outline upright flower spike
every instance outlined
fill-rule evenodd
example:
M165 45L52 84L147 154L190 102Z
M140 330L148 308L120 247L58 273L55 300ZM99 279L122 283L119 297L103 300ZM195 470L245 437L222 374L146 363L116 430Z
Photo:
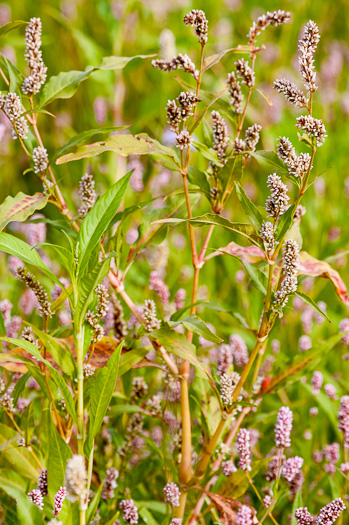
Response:
M262 226L260 231L260 235L264 243L265 249L269 254L274 247L276 243L274 233L274 228L272 223L270 222L264 222Z
M279 410L277 418L277 422L275 426L275 443L278 448L289 448L291 445L291 441L290 436L292 428L293 415L291 410L286 406L282 406Z
M56 517L60 512L63 506L63 503L65 499L66 495L66 491L65 487L60 487L60 488L54 497L54 506L53 515Z
M275 173L268 176L267 183L271 193L266 202L266 211L268 212L268 216L276 218L281 215L286 211L288 205L289 197L287 194L288 189L286 185L282 183L281 177L280 177Z
M290 483L291 483L299 472L303 465L304 461L304 459L298 456L294 456L296 457L288 458L286 461L283 467L282 472L283 477Z
M340 401L340 407L338 413L338 431L343 432L344 442L344 447L349 449L349 396L343 396Z
M119 475L119 473L117 469L113 467L110 467L106 472L106 477L104 480L103 486L102 493L101 497L106 501L113 499L115 494L115 489L117 488L117 484L116 480L118 479Z
M165 498L165 502L170 504L173 507L179 507L180 503L179 504L179 499L181 494L178 487L174 482L169 482L171 483L166 484L163 490Z
M40 489L37 488L28 493L29 498L32 502L35 505L41 510L43 510L43 504L44 506L43 500L43 496L40 490Z
M208 23L204 12L201 10L192 9L184 18L184 22L186 26L190 26L195 28L195 32L197 36L199 42L203 47L207 43L208 37Z
M34 165L34 172L36 173L40 173L45 172L48 166L48 157L47 150L43 147L39 146L39 147L34 148L32 156L33 161Z
M41 41L42 24L40 18L32 18L26 28L25 42L26 46L25 57L30 70L30 75L26 77L21 88L24 94L31 95L38 93L41 87L45 82L47 77L47 68L42 60Z
M241 87L240 84L236 78L235 73L231 71L228 75L226 82L228 89L229 96L232 109L235 113L240 114L243 112L241 106L243 99L243 95L241 91Z
M223 404L228 406L232 404L232 399L234 391L240 379L240 374L233 372L229 374L225 373L220 376L220 396L222 400Z
M300 52L299 61L299 68L304 85L310 93L314 93L319 88L316 84L316 74L314 66L314 59L313 57L320 39L320 35L318 27L311 19L305 26L304 31L304 36L299 42L298 48Z
M97 196L95 190L95 182L93 179L93 175L89 174L85 174L81 179L79 183L79 194L83 204L78 211L80 216L84 218L93 206L96 200Z
M279 306L282 308L286 305L289 295L297 290L297 275L299 263L299 247L296 241L289 240L285 240L283 256L283 271L284 275L280 289L275 292L274 299L274 304Z
M239 509L237 513L236 520L237 525L253 525L253 522L254 514L252 510L249 506L245 505L242 505Z
M239 59L236 63L235 61L235 66L237 73L238 77L242 79L240 83L244 84L249 87L253 87L255 83L255 75L253 71L247 61L243 59Z
M143 311L143 317L145 321L145 328L147 331L151 331L156 330L160 328L161 322L157 319L156 314L156 307L154 301L150 300L146 300L144 304Z
M240 456L239 464L239 468L246 471L251 471L251 463L250 440L250 434L248 430L243 428L239 432L237 436L236 443L237 448Z
M79 502L81 507L85 506L85 502L87 495L87 490L86 486L87 482L87 474L85 466L85 460L83 456L74 454L72 458L68 459L66 468L65 477L65 485L67 493L67 497L68 501L73 502Z
M211 116L213 124L212 128L213 136L213 149L217 152L217 156L220 162L224 162L226 154L226 150L228 145L229 139L228 130L225 121L218 111L212 111Z
M128 499L130 500L122 500L119 505L120 508L123 513L123 517L124 521L128 524L137 524L139 519L138 511L137 508L132 499Z

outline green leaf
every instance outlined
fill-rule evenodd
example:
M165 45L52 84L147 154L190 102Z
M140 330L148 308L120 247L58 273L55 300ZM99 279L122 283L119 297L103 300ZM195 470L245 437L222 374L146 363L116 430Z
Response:
M109 226L120 205L126 191L131 175L131 173L128 173L114 184L96 203L84 219L81 225L77 241L79 243L78 266L79 272L82 272L86 267L91 254L95 249L99 243L102 235Z
M108 411L108 415L117 415L126 413L130 413L143 412L143 410L137 405L129 405L122 404L118 405L115 405L111 407Z
M94 438L100 430L105 415L109 406L115 386L115 383L118 376L121 351L124 343L121 342L110 358L106 366L100 370L94 383L94 387L91 394L91 404L89 413L90 415L89 419L90 423L88 434L84 446L84 452L86 457L88 458L92 449Z
M283 162L282 162L274 151L259 150L254 152L249 152L250 155L254 157L259 164L265 171L271 173L275 173L273 172L284 174L288 174L288 172Z
M73 161L95 156L107 151L111 151L122 156L150 154L155 155L163 155L172 161L175 167L179 165L177 152L161 144L144 133L137 135L125 134L109 137L106 140L82 146L74 153L69 153L59 158L56 162L58 165Z
M20 27L24 25L28 25L26 24L29 23L21 20L14 20L16 21L12 21L0 27L0 38L2 37L9 32Z
M199 335L203 337L207 340L217 343L221 343L223 340L219 337L212 333L204 322L196 315L191 315L184 318L177 322L169 321L169 325L172 327L175 327L181 324L190 331Z
M260 211L249 198L244 190L240 184L236 181L236 190L238 198L242 205L246 214L249 218L251 222L259 232L264 220Z
M121 356L120 362L119 373L119 378L126 373L135 365L143 359L148 352L149 354L149 348L138 348L134 350L127 352Z
M275 236L276 241L280 241L286 234L287 232L290 228L293 223L293 217L295 206L295 204L292 204L280 218L278 223L277 226Z
M222 170L219 172L218 177L225 191L230 193L234 186L234 181L240 181L242 177L243 173L242 166L242 158L236 156L229 159L225 164Z
M209 148L204 144L200 143L196 141L191 142L195 148L196 149L206 158L211 161L216 165L223 168L223 164L218 160L217 154L214 150Z
M221 60L221 58L227 54L228 53L239 53L237 54L250 53L253 49L253 47L249 45L239 45L235 48L226 49L218 54L217 54L206 57L204 61L204 71L206 71Z
M46 348L47 351L52 357L62 370L65 373L71 376L75 371L75 364L71 352L52 336L50 334L43 332L34 325L27 323L27 325L31 327L33 331L36 335L42 342Z
M95 515L100 501L101 495L103 489L103 485L101 482L100 486L97 491L88 507L86 514L86 520L88 524L90 523L92 519Z
M12 395L14 406L18 405L17 404L18 399L23 391L30 376L30 372L26 372L28 373L23 374L17 382L12 394Z
M54 155L50 159L50 163L51 163L61 156L67 151L71 148L86 141L88 139L96 135L108 135L112 132L125 129L129 126L121 126L117 127L113 127L108 127L88 130L73 136L67 143L56 151Z
M185 312L191 309L192 306L200 305L207 308L214 310L214 311L232 313L228 310L220 305L212 301L207 301L201 300L203 301L198 301L195 303L186 305L172 314L170 320L173 321L178 321Z
M49 445L48 460L47 466L48 472L48 492L51 500L53 500L54 496L62 485L64 487L65 470L67 461L72 455L70 448L64 440L59 435L50 417Z
M11 428L1 423L0 424L0 444L1 456L7 460L11 464L15 471L21 475L34 481L37 481L38 475L36 466L32 462L32 457L25 447L18 447L17 441L19 434Z
M27 485L27 481L23 479L23 477L18 473L11 469L1 469L0 474L0 488L4 490L5 492L13 498L16 499L25 493Z
M45 85L42 92L39 103L39 108L42 108L58 98L69 98L73 96L77 90L80 83L88 78L95 69L90 68L85 71L72 71L59 73L59 75L51 77Z
M10 85L9 86L9 91L13 92L17 92L20 88L21 85L23 84L24 78L23 74L15 67L9 59L2 55L0 57L0 61L1 67L5 67L3 68L8 70L7 71L9 78Z
M208 214L190 219L186 219L172 218L159 220L154 222L154 224L158 223L177 224L186 222L190 222L193 226L197 226L199 227L207 225L215 225L224 227L226 230L231 231L242 234L248 237L256 231L252 225L243 223L234 223L225 218L218 215L208 213Z
M293 502L292 509L291 525L298 525L298 522L294 516L295 510L301 507L303 507L302 490L300 489L299 489L298 490L295 497Z
M0 231L2 231L9 222L16 221L22 222L24 221L37 210L44 208L46 205L48 200L48 196L45 196L41 193L37 193L32 196L23 194L21 191L14 197L8 196L0 206Z
M314 300L307 295L301 292L298 291L294 294L303 299L303 301L310 305L312 308L331 323L333 323L332 322L325 312L322 311L319 307L314 301Z
M19 524L24 525L44 525L43 514L41 510L33 503L29 499L26 494L20 496L17 500L17 513L19 521Z
M201 189L205 192L205 193L210 194L210 186L208 181L207 176L204 172L193 166L190 166L188 170L188 181L192 184L199 187Z
M87 273L79 280L78 287L78 291L77 304L75 312L75 320L78 325L85 317L86 312L91 301L95 290L98 285L104 278L108 274L110 266L110 257L100 262L92 271Z
M2 336L6 336L6 330L5 326L4 319L2 312L0 310L0 335Z
M195 130L199 125L200 124L210 108L225 92L227 89L226 87L218 93L208 104L197 113L197 115L190 120L187 125L188 130L191 135L193 134Z
M256 288L265 296L267 292L267 278L263 272L249 263L236 256L229 254L229 252L223 252L233 257L244 266L252 281Z
M188 342L185 336L171 329L168 324L164 323L164 325L159 329L152 332L151 336L158 340L161 345L168 351L173 353L181 358L190 362L196 369L197 375L205 379L208 379L211 385L216 392L216 388L209 371L208 367L200 363L195 354L195 346Z
M42 271L46 275L49 277L62 288L63 286L58 279L49 269L44 263L35 249L23 241L10 234L2 232L0 235L0 251L16 256L24 262L33 265Z
M60 390L66 402L67 411L77 425L77 421L74 403L71 393L64 379L54 367L50 363L50 362L43 358L35 345L26 340L2 337L0 339L8 342L20 348L22 348L32 355L37 359L45 364L49 369L53 380L57 386Z
M122 69L131 61L138 58L144 59L149 58L156 56L157 55L138 55L130 57L122 57L114 56L104 57L101 62L97 69L100 70L117 70Z

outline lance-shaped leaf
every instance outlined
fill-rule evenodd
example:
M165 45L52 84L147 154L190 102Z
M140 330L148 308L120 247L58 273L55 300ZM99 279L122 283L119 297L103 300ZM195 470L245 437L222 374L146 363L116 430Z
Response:
M253 226L249 224L241 223L234 223L225 218L218 215L208 213L208 214L190 219L171 218L159 220L154 222L154 224L158 223L177 224L189 222L194 226L198 226L199 227L209 225L215 225L224 227L226 230L242 234L249 238L249 236L253 234L255 230Z
M310 305L314 310L331 323L331 321L329 317L327 316L326 312L322 311L319 307L313 300L312 298L301 292L297 291L295 294L299 297L306 303Z
M85 71L72 71L59 73L59 75L51 77L45 85L42 92L39 103L39 107L42 108L58 98L69 98L73 96L77 90L80 83L88 78L95 69L91 67Z
M67 411L77 425L77 421L74 403L71 393L64 379L59 373L51 364L48 360L43 358L35 345L26 340L10 338L6 337L2 337L1 339L10 343L17 347L25 349L31 355L46 365L50 371L53 380L57 386L60 390L66 402Z
M208 368L199 361L195 354L195 346L187 341L185 336L171 329L168 324L165 323L161 328L152 332L151 336L159 341L159 342L165 349L184 359L188 361L196 368L196 372L198 376L208 380L215 391L217 390Z
M339 297L346 306L349 306L349 299L347 289L345 284L337 271L332 268L327 262L316 259L303 250L300 254L298 275L305 275L313 277L318 277L318 276L327 278L331 280L334 286Z
M45 196L41 193L37 193L33 195L26 195L21 192L14 197L8 196L0 206L0 231L2 231L9 222L16 221L23 222L37 210L44 208L46 205L48 200L48 196Z
M65 470L67 461L72 455L70 448L65 441L61 438L56 429L56 428L51 419L49 421L50 428L49 431L49 448L47 470L48 468L48 492L51 500L53 500L55 494L56 494L60 487L64 486Z
M282 162L274 151L258 150L254 152L249 152L250 155L254 157L261 167L267 172L272 173L274 172L282 174L288 175L288 172L283 162Z
M157 55L151 54L153 55L137 55L129 57L122 57L114 56L104 57L99 65L96 69L99 70L118 70L122 69L131 61L138 58L142 59L151 58Z
M292 382L295 375L302 372L305 367L314 368L319 359L323 359L327 353L333 349L337 343L339 343L343 334L336 334L307 352L305 356L295 361L290 367L286 368L276 377L272 379L262 391L262 395L268 394L280 388L283 388L287 383Z
M229 253L226 254L231 255L239 262L244 266L252 281L256 288L265 296L267 292L267 280L268 282L266 275L262 271L236 256Z
M56 151L54 155L50 159L50 163L51 163L61 156L67 151L71 148L85 142L92 137L96 135L108 135L112 132L119 130L125 129L129 126L121 126L117 127L108 127L89 130L78 134L73 136L67 143Z
M78 324L83 319L84 319L86 312L91 301L95 290L98 285L107 275L109 271L110 265L110 258L108 258L99 263L92 271L83 276L83 278L79 280L77 305L75 312L75 319Z
M12 235L2 232L0 235L0 251L16 256L24 262L32 265L40 269L43 273L49 277L63 289L63 286L58 279L49 269L44 263L35 249L28 244Z
M196 149L206 158L211 161L216 165L220 167L223 167L223 165L219 160L216 152L212 149L207 147L206 145L196 141L191 142L195 148Z
M90 257L99 243L102 235L108 227L114 216L117 212L126 191L132 173L128 173L113 185L96 203L84 219L81 226L77 240L79 245L78 260L78 269L81 274L86 267Z
M108 362L106 367L100 370L95 381L91 396L90 417L89 419L90 423L88 434L84 446L84 453L88 459L93 445L93 441L102 426L103 419L106 413L111 400L119 370L120 356L123 345L122 341L115 351Z
M181 324L190 331L199 335L205 338L206 340L217 343L221 343L222 339L213 333L202 320L196 315L191 315L186 317L185 317L179 321L169 321L169 325L173 328Z
M250 53L253 49L253 47L249 45L239 45L235 48L230 48L223 51L217 54L206 57L204 61L204 71L208 70L210 68L217 63L228 53L243 54Z
M18 437L18 432L7 426L1 423L0 424L0 448L2 457L7 459L17 473L18 472L20 475L37 482L38 473L37 475L37 469L32 457L28 450L23 447L18 447L17 443Z
M254 263L259 261L265 259L265 255L261 249L257 246L250 246L244 247L239 245L234 242L231 242L226 246L219 249L206 256L204 260L208 260L219 255L226 254L238 257L245 261L250 263Z
M237 195L243 207L246 214L249 218L251 222L259 232L264 220L260 211L249 198L244 190L240 184L236 181L236 189Z
M126 134L109 137L103 141L90 144L79 147L76 152L64 155L57 160L55 164L61 164L85 158L89 158L100 154L106 151L111 151L121 156L152 154L162 154L176 162L175 165L178 165L177 154L170 148L161 145L156 141L145 134L133 135Z
M34 325L27 323L31 328L36 335L41 341L44 345L47 351L52 357L62 370L65 374L72 375L75 370L75 364L73 360L72 356L68 348L63 345L63 343L58 340L51 335L47 333L43 332Z
M0 28L0 38L2 37L9 32L15 29L24 25L27 25L27 22L20 20L16 20L6 24L1 27Z

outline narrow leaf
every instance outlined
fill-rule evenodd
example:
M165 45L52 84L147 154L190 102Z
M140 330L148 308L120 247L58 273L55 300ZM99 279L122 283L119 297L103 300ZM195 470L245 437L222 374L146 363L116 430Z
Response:
M304 299L302 300L311 306L312 306L312 308L331 323L332 322L328 316L327 316L326 312L322 311L312 298L305 294L301 292L298 291L294 294L301 298Z
M102 426L103 419L106 413L111 400L119 370L120 356L122 348L124 343L122 341L109 360L106 367L100 370L97 376L91 396L90 419L90 425L84 448L84 453L88 459L93 445L93 441Z
M259 232L264 220L260 211L249 198L244 190L240 184L236 181L236 189L237 195L243 207L245 212L249 218L251 222Z
M199 335L203 337L207 340L217 343L221 343L222 339L214 334L200 318L196 315L192 315L185 317L179 321L175 322L170 320L169 325L173 328L181 324L190 331Z

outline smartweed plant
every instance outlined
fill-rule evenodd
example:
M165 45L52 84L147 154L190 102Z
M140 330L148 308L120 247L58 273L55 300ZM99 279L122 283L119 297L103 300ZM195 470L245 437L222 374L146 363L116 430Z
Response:
M328 321L325 303L316 303L307 293L305 277L328 277L345 306L349 301L343 280L329 264L310 255L302 238L303 197L321 172L315 158L327 135L321 116L312 111L318 88L314 61L321 34L315 21L305 22L298 46L300 87L286 78L275 79L273 87L294 107L298 144L281 135L273 151L259 149L262 127L250 111L250 99L259 95L269 104L268 96L259 88L254 65L265 46L258 43L262 31L278 31L291 22L291 14L282 10L265 13L252 24L245 43L211 56L206 53L210 32L204 11L193 9L184 18L184 24L197 35L198 61L185 54L171 55L174 37L169 30L162 34L161 56L105 57L98 65L49 77L41 47L41 20L15 21L0 28L0 36L25 27L25 76L3 55L0 60L3 85L0 106L18 146L27 157L24 176L42 179L42 192L6 196L0 207L0 249L7 257L9 287L14 306L6 296L0 303L1 356L1 463L0 482L4 523L62 524L67 525L139 523L177 525L204 523L248 525L266 523L299 525L345 523L349 468L349 395L338 396L335 386L315 367L329 351L349 344L349 319L345 319L324 339L311 340L312 325ZM46 109L53 101L73 97L80 83L96 73L122 69L134 58L151 59L157 75L178 83L178 96L166 104L166 144L145 133L134 135L125 127L88 129L49 152L39 121L55 117ZM117 171L114 183L101 195L90 168L81 178L76 196L67 195L63 179L71 165L107 153L129 158L129 173ZM298 436L301 419L321 417L317 406L303 410L301 403L306 394L314 396L331 423L331 443L312 439L311 429ZM229 263L239 264L238 287L224 292L226 297L236 292L240 305L235 312L216 301L211 284L232 268ZM303 333L296 354L276 338L294 312L302 312ZM268 187L269 195L265 202L253 201L243 176L255 161L260 167L259 185ZM154 198L141 200L144 184L140 156L147 156L149 173L155 173ZM230 53L236 55L234 70L222 74L222 58ZM157 190L166 186L166 175L174 182L161 202ZM205 79L223 89L212 92L205 89ZM186 259L184 232L189 236L190 260ZM172 246L171 273L165 271ZM221 78L211 76L218 64ZM286 389L293 381L297 383L297 391ZM230 239L222 248L221 237Z

